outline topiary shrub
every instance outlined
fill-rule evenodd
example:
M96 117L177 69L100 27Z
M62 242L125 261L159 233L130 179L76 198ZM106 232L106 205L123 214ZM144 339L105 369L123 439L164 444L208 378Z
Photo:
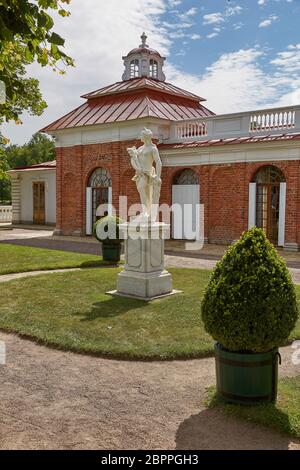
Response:
M121 244L119 226L123 221L119 218L114 216L105 216L97 221L94 225L94 235L97 239L99 241L106 244Z
M298 318L298 311L294 286L284 260L280 257L274 247L268 240L263 230L255 227L243 233L239 241L229 248L223 257L217 264L206 289L202 303L202 316L206 331L227 350L239 352L266 352L285 343Z

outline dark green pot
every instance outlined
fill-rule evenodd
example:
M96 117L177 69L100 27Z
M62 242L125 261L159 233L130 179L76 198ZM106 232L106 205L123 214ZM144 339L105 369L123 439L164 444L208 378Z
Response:
M107 243L109 244L103 243L102 244L102 252L103 260L110 262L116 263L120 261L121 251L121 243L117 244Z
M277 348L265 353L246 353L230 352L217 343L215 346L217 393L218 398L226 402L244 404L253 404L263 402L275 402L277 397L278 365L281 361L280 355Z

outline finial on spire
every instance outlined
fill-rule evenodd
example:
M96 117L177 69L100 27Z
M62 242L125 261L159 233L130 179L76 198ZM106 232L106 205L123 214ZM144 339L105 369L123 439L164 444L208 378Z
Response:
M142 41L142 45L141 43L140 47L145 48L147 48L148 47L146 43L147 39L147 35L145 33L144 31L141 37Z

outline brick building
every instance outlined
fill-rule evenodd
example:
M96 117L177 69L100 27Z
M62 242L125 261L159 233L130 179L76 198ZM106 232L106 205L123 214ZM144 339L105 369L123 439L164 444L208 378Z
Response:
M216 115L203 105L204 99L166 82L163 70L165 58L146 44L146 37L143 33L141 45L123 57L125 70L121 81L83 96L85 103L42 130L56 138L56 233L77 235L90 234L99 204L104 203L112 204L118 211L120 195L128 196L128 205L139 201L135 185L131 180L133 173L126 148L140 143L136 139L143 127L151 128L158 143L163 166L161 203L193 204L204 204L204 237L209 242L226 243L237 239L243 230L254 225L263 226L272 242L288 249L297 249L300 243L300 106L222 115ZM172 217L172 234L174 238L189 238L189 230L182 232L182 227L195 224L194 215L187 214L183 221Z

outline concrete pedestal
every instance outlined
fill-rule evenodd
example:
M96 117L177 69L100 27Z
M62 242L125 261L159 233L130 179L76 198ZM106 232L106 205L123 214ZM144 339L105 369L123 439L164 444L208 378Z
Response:
M117 282L117 290L108 293L114 295L118 295L146 300L151 300L173 294L177 292L172 290L172 276L164 267L164 240L165 234L169 227L163 223L139 223L131 222L120 225L120 229L124 239L125 247L125 269L118 275Z

